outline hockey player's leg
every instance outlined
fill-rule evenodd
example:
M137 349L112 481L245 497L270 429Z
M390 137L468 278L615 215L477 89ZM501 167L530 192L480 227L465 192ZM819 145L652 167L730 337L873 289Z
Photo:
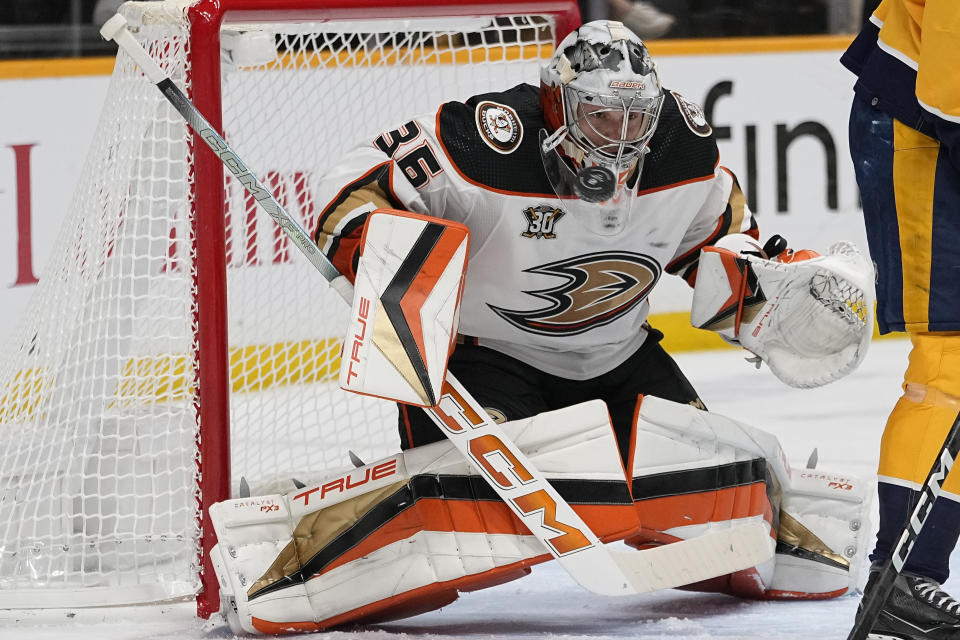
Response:
M960 262L955 215L960 198L960 176L941 142L900 122L859 95L852 102L850 116L850 150L860 189L870 253L877 268L877 321L880 333L910 331L913 347L904 381L904 393L889 417L882 440L879 473L880 523L876 546L871 558L873 568L880 568L893 552L921 493L921 489L960 406L960 336L956 333L925 333L932 330L957 330L960 326L960 281L948 266ZM872 623L871 637L904 638L952 638L960 636L960 618L952 600L937 585L947 577L949 556L956 544L960 522L960 477L954 468L923 523L906 563L878 617ZM872 570L867 592L872 592L878 573Z
M879 568L889 557L901 534L904 522L913 509L927 474L960 408L960 334L952 333L910 334L913 345L905 377L904 392L888 419L881 444L878 491L880 502L880 526L871 560L874 568ZM940 496L935 502L904 566L903 576L899 577L873 628L873 632L896 638L949 638L960 636L960 606L938 587L949 576L949 559L960 535L960 474L955 469L946 479ZM928 631L927 635L910 635L918 624Z
M876 548L870 559L876 564L885 561L896 543L904 521L911 511L917 496L917 490L924 480L960 407L960 334L911 334L913 346L905 376L904 392L888 419L882 440L878 475L881 522ZM943 486L943 500L938 499L904 568L942 582L947 578L949 571L949 557L960 533L960 472L951 472Z
M213 555L225 602L234 609L227 615L236 631L268 633L319 630L333 626L406 617L449 604L460 591L474 590L523 576L535 564L551 557L449 442L444 441L418 447L392 457L330 477L287 494L226 501L210 509L219 542ZM620 539L639 528L603 402L593 402L502 425L507 432L600 538L606 541Z
M776 437L719 415L647 396L638 409L632 459L632 491L643 526L641 534L628 539L628 543L639 548L695 537L742 521L759 520L767 522L778 548L774 559L760 566L690 586L695 590L718 591L749 598L826 598L844 594L855 587L866 550L871 492L870 485L851 475L804 469L791 471Z
M553 376L542 375L541 384L552 408L599 397L606 402L617 439L625 469L629 468L629 459L634 441L634 424L639 396L653 396L702 409L706 408L695 389L678 365L662 346L663 333L652 327L647 327L647 335L641 347L618 367L596 378L584 381L563 379Z
M536 380L542 374L535 369L506 355L473 344L473 339L460 336L456 347L450 356L449 369L496 422L500 423L527 418L557 407L549 407L540 394L541 389ZM399 405L398 419L401 448L408 449L444 439L444 435L422 409ZM575 400L559 406L566 406L579 402Z

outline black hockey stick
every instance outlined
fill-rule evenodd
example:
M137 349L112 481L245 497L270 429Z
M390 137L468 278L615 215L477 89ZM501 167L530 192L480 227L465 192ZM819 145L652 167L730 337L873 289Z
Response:
M922 488L918 502L907 522L891 557L880 570L880 574L869 594L865 594L860 611L853 628L847 636L847 640L864 640L868 635L892 589L895 581L902 571L904 565L936 500L960 450L960 414L959 412L932 467Z
M448 371L443 386L452 390L454 404L462 403L458 415L469 409L481 421L466 428L439 406L424 408L451 442L455 445L517 517L581 586L593 592L608 595L627 595L680 586L751 567L766 561L774 554L766 523L753 521L742 523L690 539L641 551L625 551L605 546L566 501L488 415L486 411ZM354 286L335 268L297 221L293 219L192 103L164 72L128 30L126 21L119 13L104 24L100 32L105 39L115 41L130 57L247 191L288 235L326 280L350 304ZM469 444L487 436L499 444L499 452L517 463L531 478L520 483L511 481L500 472L495 479L471 451ZM572 533L582 536L582 546L569 551L561 551L550 542L554 539ZM543 496L543 505L526 510L517 500L532 495Z

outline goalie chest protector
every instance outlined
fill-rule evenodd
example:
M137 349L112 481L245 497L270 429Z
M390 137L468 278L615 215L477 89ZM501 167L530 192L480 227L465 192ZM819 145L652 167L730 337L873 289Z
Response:
M463 103L445 103L436 119L438 142L450 167L443 185L425 185L419 192L430 210L442 210L444 217L454 218L471 226L472 246L460 332L478 338L478 342L562 377L581 379L597 376L615 367L644 342L648 295L672 261L709 239L725 212L733 178L717 169L718 152L712 136L702 137L687 124L673 95L667 92L661 118L641 173L636 200L624 230L615 236L599 236L556 197L544 170L539 147L540 130L544 128L537 89L527 84L503 93L479 95ZM519 140L508 154L494 148L476 123L478 114L496 104L516 117Z
M731 209L731 192L740 193L730 172L718 168L718 151L713 137L684 116L675 93L666 92L661 118L640 174L637 196L623 229L615 235L598 235L583 211L575 211L553 192L540 155L539 138L544 127L537 88L524 84L503 92L478 95L463 102L447 102L433 115L417 118L355 150L331 174L330 194L335 207L344 193L368 183L373 169L390 157L390 190L403 208L467 224L471 232L471 249L461 312L460 333L477 339L478 343L567 379L588 379L617 367L644 342L649 293L665 271L677 273L690 268L700 247L721 236L751 227L753 221L745 207ZM323 215L339 217L338 228L349 228L364 212L353 199L349 209ZM355 186L343 187L351 175Z

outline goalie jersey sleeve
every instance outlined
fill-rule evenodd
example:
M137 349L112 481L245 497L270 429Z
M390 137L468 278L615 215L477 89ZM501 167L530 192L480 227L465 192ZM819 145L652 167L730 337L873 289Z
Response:
M624 230L615 236L598 236L554 194L543 167L539 147L539 131L544 128L536 87L520 85L504 92L479 95L464 102L447 102L434 114L415 118L356 147L332 168L320 185L317 202L323 203L314 239L338 269L353 278L363 224L370 212L379 207L397 208L465 223L471 230L471 252L460 318L460 334L556 376L587 380L618 366L644 342L649 293L665 271L693 281L700 248L730 233L757 233L754 220L733 175L720 166L716 143L699 107L673 91L667 91L660 121L640 175L636 199Z

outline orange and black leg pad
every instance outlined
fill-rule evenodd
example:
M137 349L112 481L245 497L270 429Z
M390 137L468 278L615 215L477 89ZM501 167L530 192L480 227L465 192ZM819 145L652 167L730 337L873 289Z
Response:
M721 592L747 598L772 599L810 599L834 597L855 589L866 551L872 485L854 476L811 469L792 469L775 436L723 416L649 396L641 398L635 416L631 447L631 493L642 524L640 532L625 542L640 549L687 539L749 520L762 520L770 526L771 544L776 544L776 556L765 564L686 587L691 590Z
M544 547L448 441L413 448L386 459L321 479L288 494L226 501L210 510L219 541L213 555L229 622L236 632L273 634L322 630L342 625L377 622L411 616L450 604L460 592L480 589L524 576L531 565L551 559ZM620 540L641 529L604 403L596 401L501 425L505 431L602 541ZM490 461L495 467L507 460Z

